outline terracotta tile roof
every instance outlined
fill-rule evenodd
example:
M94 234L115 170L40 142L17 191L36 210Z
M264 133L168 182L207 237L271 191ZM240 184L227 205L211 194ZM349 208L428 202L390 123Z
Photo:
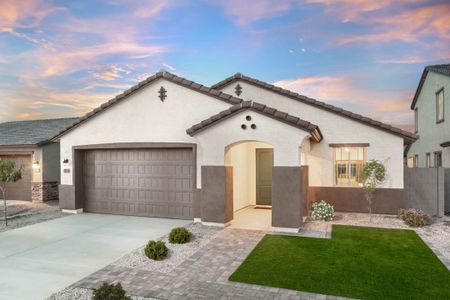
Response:
M190 136L192 136L232 116L245 110L251 110L274 119L311 133L312 139L316 142L320 142L322 139L322 135L318 126L294 116L290 115L285 112L279 111L266 105L251 101L245 101L235 105L226 110L222 111L217 114L194 125L186 131Z
M432 65L425 67L420 80L412 102L411 105L411 109L415 109L415 106L426 78L427 74L431 71L437 73L448 76L450 76L450 64L443 64L439 65Z
M202 93L233 105L238 104L244 100L241 99L222 92L186 79L165 71L161 71L151 76L113 98L80 118L75 122L66 127L53 136L51 140L57 139L69 131L101 112L120 102L137 91L157 80L163 78L169 81L198 92Z
M0 146L10 147L27 146L39 146L48 143L50 138L64 128L76 121L79 118L60 118L58 119L30 120L28 121L14 121L2 123L0 125Z
M412 143L417 140L418 136L412 133L372 119L326 103L315 99L304 96L286 89L281 88L271 84L246 76L240 73L236 73L236 74L212 86L213 89L220 89L236 81L242 81L271 91L290 98L328 111L373 127L402 137L406 143Z

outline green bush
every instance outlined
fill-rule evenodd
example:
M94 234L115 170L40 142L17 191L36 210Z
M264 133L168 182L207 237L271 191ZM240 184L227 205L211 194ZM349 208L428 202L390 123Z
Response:
M192 233L187 230L186 228L182 227L178 227L173 229L172 229L169 235L169 242L173 244L183 244L189 242L191 238L192 234Z
M103 284L100 288L96 289L93 290L93 300L131 300L131 298L127 296L126 297L126 292L122 287L120 283L115 284L117 285L104 283Z
M312 204L313 211L312 212L312 218L315 220L322 220L329 221L333 220L335 216L334 213L334 207L330 204L326 202L323 200L319 201L321 202L316 202Z
M421 210L412 208L405 210L401 209L399 212L399 216L404 222L406 224L411 227L422 227L428 224L429 220L429 216Z
M163 241L155 241L151 240L153 241L149 241L145 248L145 255L149 258L155 260L160 260L164 259L167 255L168 253L168 249Z

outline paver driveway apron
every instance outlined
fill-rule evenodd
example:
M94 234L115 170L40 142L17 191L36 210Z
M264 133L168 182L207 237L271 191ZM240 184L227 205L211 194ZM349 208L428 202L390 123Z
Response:
M53 293L79 280L93 272L111 263L132 250L141 246L149 240L158 238L168 233L171 228L189 223L185 220L167 219L95 214L86 213L57 219L5 232L0 233L0 299L44 299Z

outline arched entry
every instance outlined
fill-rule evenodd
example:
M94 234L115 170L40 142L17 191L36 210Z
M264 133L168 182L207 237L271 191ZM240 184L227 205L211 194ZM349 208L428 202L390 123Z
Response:
M231 227L251 229L258 229L271 230L272 218L271 210L272 206L272 171L274 163L274 147L270 144L259 141L240 141L226 146L224 159L225 165L233 167L233 219L231 222Z

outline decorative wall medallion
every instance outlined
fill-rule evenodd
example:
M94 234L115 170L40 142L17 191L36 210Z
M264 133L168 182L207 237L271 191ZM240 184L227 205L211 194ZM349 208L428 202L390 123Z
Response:
M163 102L167 96L167 92L165 88L162 85L161 87L158 93L159 93L159 97L161 100Z
M238 97L239 96L242 94L242 87L239 85L241 84L237 84L235 88L235 93Z
M252 129L256 129L256 124L252 124L251 127Z
M241 127L244 131L247 127L247 125L243 124L242 123Z

